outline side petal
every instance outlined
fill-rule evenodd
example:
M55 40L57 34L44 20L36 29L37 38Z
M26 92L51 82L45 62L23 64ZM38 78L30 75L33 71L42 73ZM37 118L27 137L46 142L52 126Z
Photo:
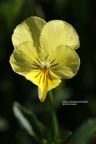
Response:
M24 42L28 41L32 42L33 46L36 46L34 47L39 48L39 39L41 32L41 31L43 27L46 23L44 20L38 17L30 17L28 18L16 27L12 36L12 41L15 49L19 44L20 44Z
M73 49L77 49L78 48L80 44L79 41L79 37L76 31L73 27L73 26L66 22L61 20L52 20L45 24L42 30L40 38L40 43L41 47L45 50L48 55L52 50L60 45L66 45L72 47Z
M36 52L36 50L33 46L31 42L27 42L23 43L20 45L15 49L14 50L10 58L10 63L13 70L15 72L21 75L26 76L26 74L35 69L39 69L40 68L39 63L37 60L38 56Z
M59 85L60 81L61 82L60 78L47 69L46 70L40 69L42 70L34 71L33 71L27 74L26 77L27 79L31 80L34 84L38 86L38 93L40 101L43 102L45 99L47 95L47 92L52 89Z
M53 73L62 78L69 79L67 78L71 78L75 75L76 75L77 72L79 68L80 64L80 60L77 54L74 49L71 48L67 46L60 46L58 47L49 55L48 60L50 63L50 68Z

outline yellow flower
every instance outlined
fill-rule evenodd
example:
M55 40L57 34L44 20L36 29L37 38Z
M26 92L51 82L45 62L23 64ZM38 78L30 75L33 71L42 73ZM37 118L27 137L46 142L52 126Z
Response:
M12 41L14 46L14 50L10 58L10 63L13 70L15 72L21 75L22 75L27 79L34 83L34 84L38 86L38 93L40 101L43 102L45 99L48 91L54 88L59 85L59 84L63 78L65 79L72 78L77 72L79 68L80 62L79 58L76 52L75 51L79 46L79 39L78 35L75 30L71 25L64 21L60 20L51 20L53 21L46 22L42 19L38 17L30 17L16 27L12 36Z

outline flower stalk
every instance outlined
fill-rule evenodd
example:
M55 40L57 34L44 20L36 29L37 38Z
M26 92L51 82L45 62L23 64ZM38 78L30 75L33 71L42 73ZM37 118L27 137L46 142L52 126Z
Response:
M49 100L51 108L51 114L52 120L53 132L54 136L53 134L53 140L55 143L56 144L58 143L59 131L58 120L57 119L55 107L54 99L52 91L49 91Z

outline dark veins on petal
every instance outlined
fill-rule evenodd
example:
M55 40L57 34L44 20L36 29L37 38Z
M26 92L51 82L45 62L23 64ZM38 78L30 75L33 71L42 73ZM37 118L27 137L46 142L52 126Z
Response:
M49 63L53 65L50 66L50 68L52 68L54 70L59 70L56 68L53 67L58 65L58 63L53 64L51 63L54 63L56 59L53 60Z

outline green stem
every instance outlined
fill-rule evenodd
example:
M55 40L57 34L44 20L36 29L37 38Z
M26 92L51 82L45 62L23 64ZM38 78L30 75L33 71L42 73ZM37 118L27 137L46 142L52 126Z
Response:
M51 108L51 112L52 122L53 128L54 140L55 144L59 143L57 141L59 134L59 130L57 118L56 113L54 101L54 97L53 96L52 91L49 91L49 96Z

